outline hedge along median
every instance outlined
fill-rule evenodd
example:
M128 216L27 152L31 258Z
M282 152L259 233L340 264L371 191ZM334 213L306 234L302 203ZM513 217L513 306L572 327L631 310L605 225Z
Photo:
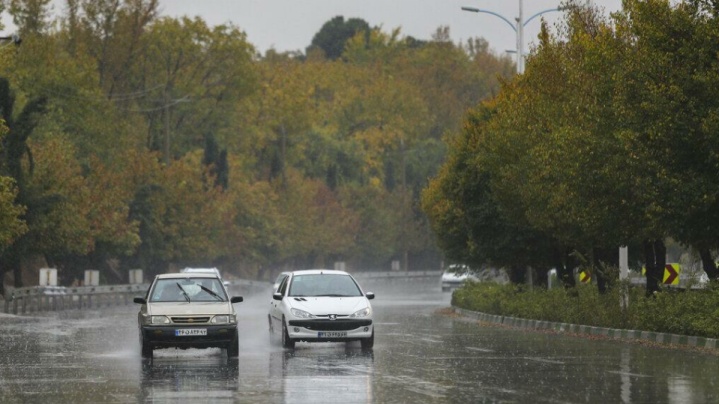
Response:
M712 287L700 290L662 292L651 298L644 297L644 288L633 288L623 284L617 285L601 296L595 287L588 285L580 285L572 289L557 289L529 288L524 285L500 284L484 282L467 284L453 293L452 305L458 313L485 321L515 326L605 336L614 338L635 339L646 339L654 342L681 344L710 348L719 348L719 289ZM623 295L627 297L628 305L621 305Z

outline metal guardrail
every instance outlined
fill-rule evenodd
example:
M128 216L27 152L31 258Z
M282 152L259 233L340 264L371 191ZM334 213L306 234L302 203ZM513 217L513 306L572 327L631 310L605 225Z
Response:
M443 272L438 270L436 271L396 271L374 272L370 271L362 272L351 272L352 276L359 279L408 279L431 278L435 278L439 279Z
M4 312L12 314L25 314L49 311L69 310L78 309L88 309L131 304L134 296L144 294L150 284L136 284L131 285L80 286L76 287L39 286L19 288L8 290L4 303Z
M17 288L7 288L4 305L0 305L4 313L19 315L51 311L94 309L106 307L132 304L134 297L145 294L151 284L145 284L62 287L54 286L40 286ZM353 273L353 276L364 279L410 279L433 278L441 276L441 271L393 271L391 272L361 272ZM251 280L237 279L228 281L229 286L249 290L269 286L270 282Z

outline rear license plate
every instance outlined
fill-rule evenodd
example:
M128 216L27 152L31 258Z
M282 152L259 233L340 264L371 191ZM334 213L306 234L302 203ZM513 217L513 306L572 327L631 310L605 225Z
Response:
M197 328L199 329L176 329L175 332L175 336L206 336L207 334L207 329L201 329Z
M340 338L347 337L347 332L318 332L318 338Z

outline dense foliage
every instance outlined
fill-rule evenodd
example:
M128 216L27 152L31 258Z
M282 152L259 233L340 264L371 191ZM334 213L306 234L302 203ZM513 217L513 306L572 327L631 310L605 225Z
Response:
M498 77L512 75L513 65L508 57L494 55L480 38L461 44L450 43L447 29L440 28L430 42L403 37L398 29L387 33L360 20L337 17L321 28L307 53L257 53L241 28L229 24L211 27L200 18L160 18L158 0L67 0L55 18L49 0L13 0L7 10L18 28L22 43L0 42L0 112L9 131L3 132L0 159L0 276L20 287L24 283L23 270L48 265L58 268L61 284L81 279L84 269L99 269L104 282L125 282L127 269L144 268L147 276L188 265L220 266L226 274L267 277L266 272L286 268L325 266L344 260L349 268L389 268L392 260L401 260L406 268L438 268L441 258L418 202L420 192L444 159L443 135L457 131L465 110L498 91ZM336 29L348 39L337 43Z
M527 60L525 73L510 82L504 82L499 96L479 106L468 116L461 134L449 141L449 159L424 192L423 207L450 259L508 267L529 265L542 273L555 266L567 285L571 286L570 270L582 261L594 272L600 292L612 282L604 268L618 266L618 247L627 246L636 254L631 266L647 268L647 293L658 292L666 255L664 240L670 238L694 249L701 257L708 276L716 280L718 272L712 254L719 246L719 189L717 185L719 162L719 3L715 0L690 0L676 3L663 0L625 0L622 11L607 16L578 2L570 2L566 19L554 35L545 25L539 36L539 44Z

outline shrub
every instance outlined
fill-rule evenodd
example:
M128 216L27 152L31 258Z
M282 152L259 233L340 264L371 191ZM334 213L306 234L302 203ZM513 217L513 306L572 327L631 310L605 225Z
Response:
M710 287L705 289L683 291L665 290L650 298L646 298L643 288L631 287L627 284L619 283L602 296L593 285L580 285L572 289L557 288L549 290L542 288L529 288L524 285L500 284L489 282L471 282L453 292L452 300L453 305L464 309L498 315L547 321L578 324L610 328L631 329L715 338L719 338L719 287ZM621 301L629 301L625 308Z

